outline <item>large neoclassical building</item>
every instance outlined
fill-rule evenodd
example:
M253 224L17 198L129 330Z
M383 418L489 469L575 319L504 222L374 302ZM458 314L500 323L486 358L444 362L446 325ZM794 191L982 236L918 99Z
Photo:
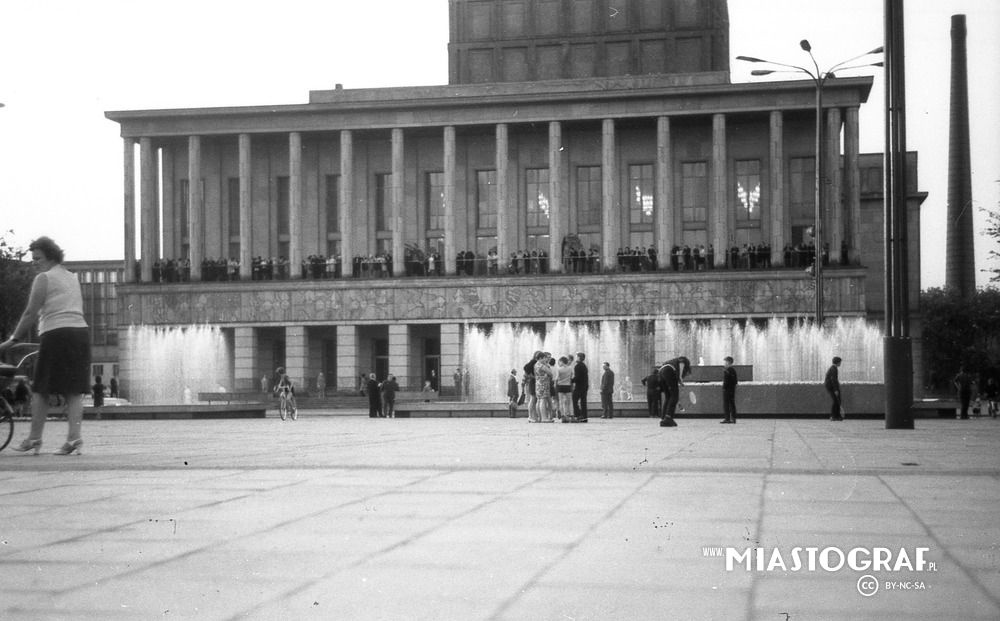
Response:
M250 389L279 363L307 386L321 369L337 389L354 389L362 372L394 373L405 387L418 387L432 370L446 388L462 360L466 325L643 318L654 332L661 317L720 320L810 316L814 309L813 280L803 273L811 258L809 229L815 224L814 175L822 178L827 266L823 282L826 316L882 317L882 155L859 153L859 111L873 87L871 76L828 80L823 94L824 169L816 172L815 89L812 80L731 83L728 14L726 0L450 0L449 85L311 91L307 102L282 105L107 112L120 126L124 144L125 282L118 285L119 341L127 339L129 326L217 325L230 335L235 389ZM911 263L919 266L919 206L922 199L911 173ZM909 289L916 300L920 277L914 268Z

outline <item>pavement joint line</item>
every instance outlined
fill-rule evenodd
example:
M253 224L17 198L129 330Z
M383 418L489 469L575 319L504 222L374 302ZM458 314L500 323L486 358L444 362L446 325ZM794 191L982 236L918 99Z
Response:
M1000 599L992 594L985 586L976 574L972 573L948 551L948 546L937 537L933 531L907 501L902 498L893 487L891 483L878 476L879 480L885 487L910 514L911 518L924 530L926 536L937 545L937 550L950 562L961 571L965 578L973 583L981 595L993 603L996 607L1000 608Z
M656 477L651 475L647 477L645 481L633 488L630 493L621 498L618 503L599 517L571 543L565 546L561 553L540 568L523 583L522 587L513 590L513 594L500 602L492 615L487 618L491 621L502 619L504 614L530 589L534 587L543 576L551 571L557 564L563 560L573 551L579 547L580 543L598 527L609 519L642 490L650 484Z
M231 617L229 621L239 621L246 617L257 613L269 605L283 600L305 591L345 571L359 567L379 557L411 544L443 528L452 523L517 492L536 484L551 476L550 471L545 473L510 490L497 493L482 502L475 505L440 522L376 550L344 566L319 576L274 596L268 601L262 602ZM426 481L448 473L438 472L420 481ZM394 488L373 496L372 498L396 492ZM414 485L419 481L414 481L403 487Z

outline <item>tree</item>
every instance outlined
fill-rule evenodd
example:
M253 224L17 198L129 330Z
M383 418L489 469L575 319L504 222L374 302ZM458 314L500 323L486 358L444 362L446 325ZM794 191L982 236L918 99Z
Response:
M935 288L922 293L920 302L923 319L922 334L922 349L926 376L925 383L929 389L937 391L951 391L951 381L961 365L965 366L967 370L982 377L985 373L994 373L1000 365L1000 289L986 289L978 291L970 298L965 299L950 290Z
M986 236L993 239L1000 248L1000 206L998 206L998 211L983 210L986 214L986 227L985 231ZM1000 267L996 267L989 269L982 270L991 273L990 282L1000 282ZM1000 251L994 248L989 250L988 254L990 258L995 260L1000 261Z
M28 250L11 245L4 236L0 236L0 335L5 339L11 334L26 306L33 276L31 264L24 260ZM9 230L5 234L11 234L14 232Z

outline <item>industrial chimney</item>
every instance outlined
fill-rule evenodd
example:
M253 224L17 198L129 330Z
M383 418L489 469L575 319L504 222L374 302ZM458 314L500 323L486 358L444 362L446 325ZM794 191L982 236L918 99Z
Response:
M948 182L946 264L945 285L964 298L971 297L975 292L975 273L970 143L966 37L966 15L952 15L951 38L952 48L950 118Z

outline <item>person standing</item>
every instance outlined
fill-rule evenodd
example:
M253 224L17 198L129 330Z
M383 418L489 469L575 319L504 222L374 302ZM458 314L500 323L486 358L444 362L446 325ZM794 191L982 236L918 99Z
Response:
M459 366L453 375L453 379L455 390L456 398L461 401L463 398L463 377L462 370Z
M658 371L658 367L654 366L650 374L642 379L641 382L646 388L646 395L648 414L649 417L657 417L661 415L662 400L661 397L661 389Z
M106 387L102 382L102 376L95 376L95 382L92 386L92 391L93 407L102 407L104 404L104 392Z
M119 392L118 382L117 378L113 376L109 382L109 389L111 398L118 398Z
M969 419L969 406L975 381L970 373L968 373L963 365L959 367L959 372L954 379L953 383L956 388L958 394L960 405L960 419Z
M683 378L690 374L691 365L688 358L681 356L664 362L659 371L660 387L664 396L660 427L677 427L674 417L680 396L680 388L683 384Z
M553 414L554 406L552 397L555 374L550 364L550 353L544 352L536 362L534 367L535 383L535 388L537 403L538 414L540 418L540 422L554 422Z
M381 383L380 390L381 388L382 416L389 418L394 418L395 408L394 409L395 400L399 387L394 375L389 375L387 379Z
M325 399L326 397L326 379L324 374L321 370L318 374L316 379L317 393L320 398Z
M78 277L63 266L64 251L49 237L40 237L29 244L33 264L39 272L33 280L27 305L8 340L0 344L0 355L27 336L32 325L37 321L40 341L33 385L32 416L29 436L13 449L22 452L33 451L38 455L49 408L49 395L64 395L67 406L68 433L65 443L54 453L58 455L80 454L83 441L81 435L83 412L82 395L89 391L91 350L88 326L84 318L82 295Z
M365 385L365 391L368 397L369 403L369 418L377 418L383 415L381 403L379 384L376 379L375 373L370 373Z
M722 385L723 391L723 402L724 418L720 423L729 424L735 424L736 410L735 399L736 387L738 383L738 378L736 370L733 364L734 359L730 356L724 357L723 381Z
M534 370L537 361L543 352L535 351L532 357L523 367L524 377L524 391L527 397L528 413L528 423L539 422L538 404L535 387L536 380Z
M558 365L556 369L556 394L558 402L558 417L561 421L566 422L573 416L572 411L572 386L573 368L570 363L572 359L568 356L561 356L558 361Z
M511 418L516 418L517 414L518 401L520 396L519 383L517 379L517 373L516 369L512 369L507 381L507 392L509 416Z
M843 417L841 413L841 395L839 377L839 367L842 361L838 355L832 358L832 365L828 370L825 377L824 384L827 391L831 397L831 421L842 421Z
M572 397L574 417L572 422L581 423L586 423L588 420L587 403L587 393L589 389L589 372L585 361L586 355L582 352L576 353L577 361L574 367L572 383L573 388Z
M602 412L601 419L613 419L613 394L615 378L615 374L610 368L609 362L603 362L600 389Z

